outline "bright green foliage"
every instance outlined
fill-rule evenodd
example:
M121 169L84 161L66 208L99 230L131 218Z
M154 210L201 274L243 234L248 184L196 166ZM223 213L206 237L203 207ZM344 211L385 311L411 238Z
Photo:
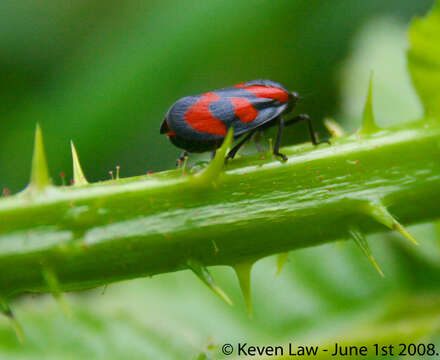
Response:
M369 20L352 40L354 45L354 49L343 63L341 67L341 113L338 117L338 122L342 123L345 131L349 131L358 128L361 121L370 77L374 71L373 101L374 105L374 113L377 125L383 128L408 122L423 117L423 108L412 83L408 68L406 53L408 49L408 21L403 22L394 17L378 17Z
M425 108L425 112L427 116L436 116L440 115L440 51L439 43L440 25L440 1L436 0L434 8L427 17L415 19L410 29L409 35L410 43L410 49L408 53L409 70L418 93Z

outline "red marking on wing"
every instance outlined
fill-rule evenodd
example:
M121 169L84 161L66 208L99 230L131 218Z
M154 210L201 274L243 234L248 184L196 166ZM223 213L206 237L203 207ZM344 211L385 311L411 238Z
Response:
M167 136L172 137L176 136L176 133L174 131L170 130L170 131L166 133Z
M256 118L258 114L258 110L256 110L250 101L245 98L231 98L229 99L234 106L234 110L235 114L242 122L247 123L252 122Z
M287 102L289 98L289 94L284 90L276 87L271 87L259 85L253 85L245 87L246 90L252 93L256 96L262 98L268 98L276 100L282 103L283 103Z
M239 83L233 86L233 87L238 88L244 88L246 83L247 82L243 82Z
M201 98L188 109L184 116L187 123L193 128L198 131L207 133L215 135L225 136L227 133L227 129L221 120L213 117L209 109L210 104L214 101L220 100L220 97L213 93L204 93Z

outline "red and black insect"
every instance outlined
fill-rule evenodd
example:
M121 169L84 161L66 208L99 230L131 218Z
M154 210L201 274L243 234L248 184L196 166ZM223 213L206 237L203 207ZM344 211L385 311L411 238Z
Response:
M233 86L198 95L185 97L175 102L166 115L160 129L160 134L166 134L174 145L185 150L178 160L183 160L189 151L196 153L200 152L213 151L220 147L230 127L233 127L235 140L245 135L242 140L233 147L227 155L227 159L232 159L243 144L251 139L255 134L272 126L278 125L278 132L273 151L276 156L280 156L284 161L288 158L279 152L281 138L284 126L288 126L302 120L307 120L312 143L316 145L320 143L317 139L308 115L302 114L285 121L282 117L293 110L299 98L297 93L288 91L281 84L268 80L256 80L237 84Z

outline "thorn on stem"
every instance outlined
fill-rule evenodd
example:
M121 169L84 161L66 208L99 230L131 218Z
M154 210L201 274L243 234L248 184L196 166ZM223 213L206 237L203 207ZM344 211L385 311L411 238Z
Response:
M24 334L22 328L20 324L14 315L14 314L9 306L8 302L4 299L0 298L0 312L8 318L15 333L20 343L24 343Z
M234 305L230 299L224 291L217 285L209 272L206 267L205 267L200 263L194 259L188 259L187 264L188 268L193 271L194 274L217 295L229 305Z
M230 128L220 148L217 149L215 156L204 170L194 176L191 180L193 184L197 186L206 185L215 185L219 182L219 177L225 165L225 161L227 152L231 145L233 140L233 128Z
M72 318L72 313L70 307L66 301L60 288L58 279L54 271L46 267L47 268L43 268L42 273L44 279L50 291L60 306L63 312L67 318Z
M52 185L48 169L47 161L45 153L42 132L40 127L37 123L35 134L34 146L32 162L31 175L29 184L25 191L29 192L32 194L40 193L41 192L48 187Z
M372 217L377 221L384 225L390 229L395 230L402 234L406 238L414 244L419 245L413 236L407 231L405 227L398 222L388 211L386 207L379 201L374 202L369 202L363 205L363 211Z
M233 268L239 281L240 288L242 292L246 305L249 317L252 318L253 316L251 297L251 273L254 262L244 262L246 263L237 264L233 266Z
M73 177L74 181L72 184L75 186L79 186L88 185L88 182L85 176L80 163L79 157L74 144L72 140L71 143L71 147L73 166Z
M372 94L373 90L373 71L371 71L369 82L369 85L367 97L363 112L362 126L360 134L371 134L380 131L380 128L377 126L374 115Z
M281 272L284 266L288 259L289 254L288 252L284 252L277 255L277 266L276 275L278 276Z
M372 254L371 250L367 241L364 235L365 234L362 234L360 230L356 228L352 228L349 230L349 234L356 244L361 250L368 260L373 266L381 277L385 277L383 272L375 260Z

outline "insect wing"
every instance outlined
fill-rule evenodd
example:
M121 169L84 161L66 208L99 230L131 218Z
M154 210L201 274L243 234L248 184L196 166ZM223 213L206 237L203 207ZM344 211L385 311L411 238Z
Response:
M227 134L227 129L224 124L220 120L213 117L209 110L210 104L218 97L213 98L204 94L202 95L185 97L177 101L170 109L166 116L169 127L179 136L185 139L197 141L209 141L222 139Z
M257 80L239 84L234 86L194 96L185 97L177 101L170 109L166 117L168 126L175 133L182 138L194 141L210 141L222 139L230 127L234 127L234 137L238 137L272 120L281 114L288 106L289 93L280 84L267 80Z
M255 97L244 96L238 97L231 97L223 98L210 104L210 110L213 116L221 120L227 128L234 127L234 137L237 137L266 123L282 113L286 107L286 105L281 105L276 101L272 99L259 98Z

